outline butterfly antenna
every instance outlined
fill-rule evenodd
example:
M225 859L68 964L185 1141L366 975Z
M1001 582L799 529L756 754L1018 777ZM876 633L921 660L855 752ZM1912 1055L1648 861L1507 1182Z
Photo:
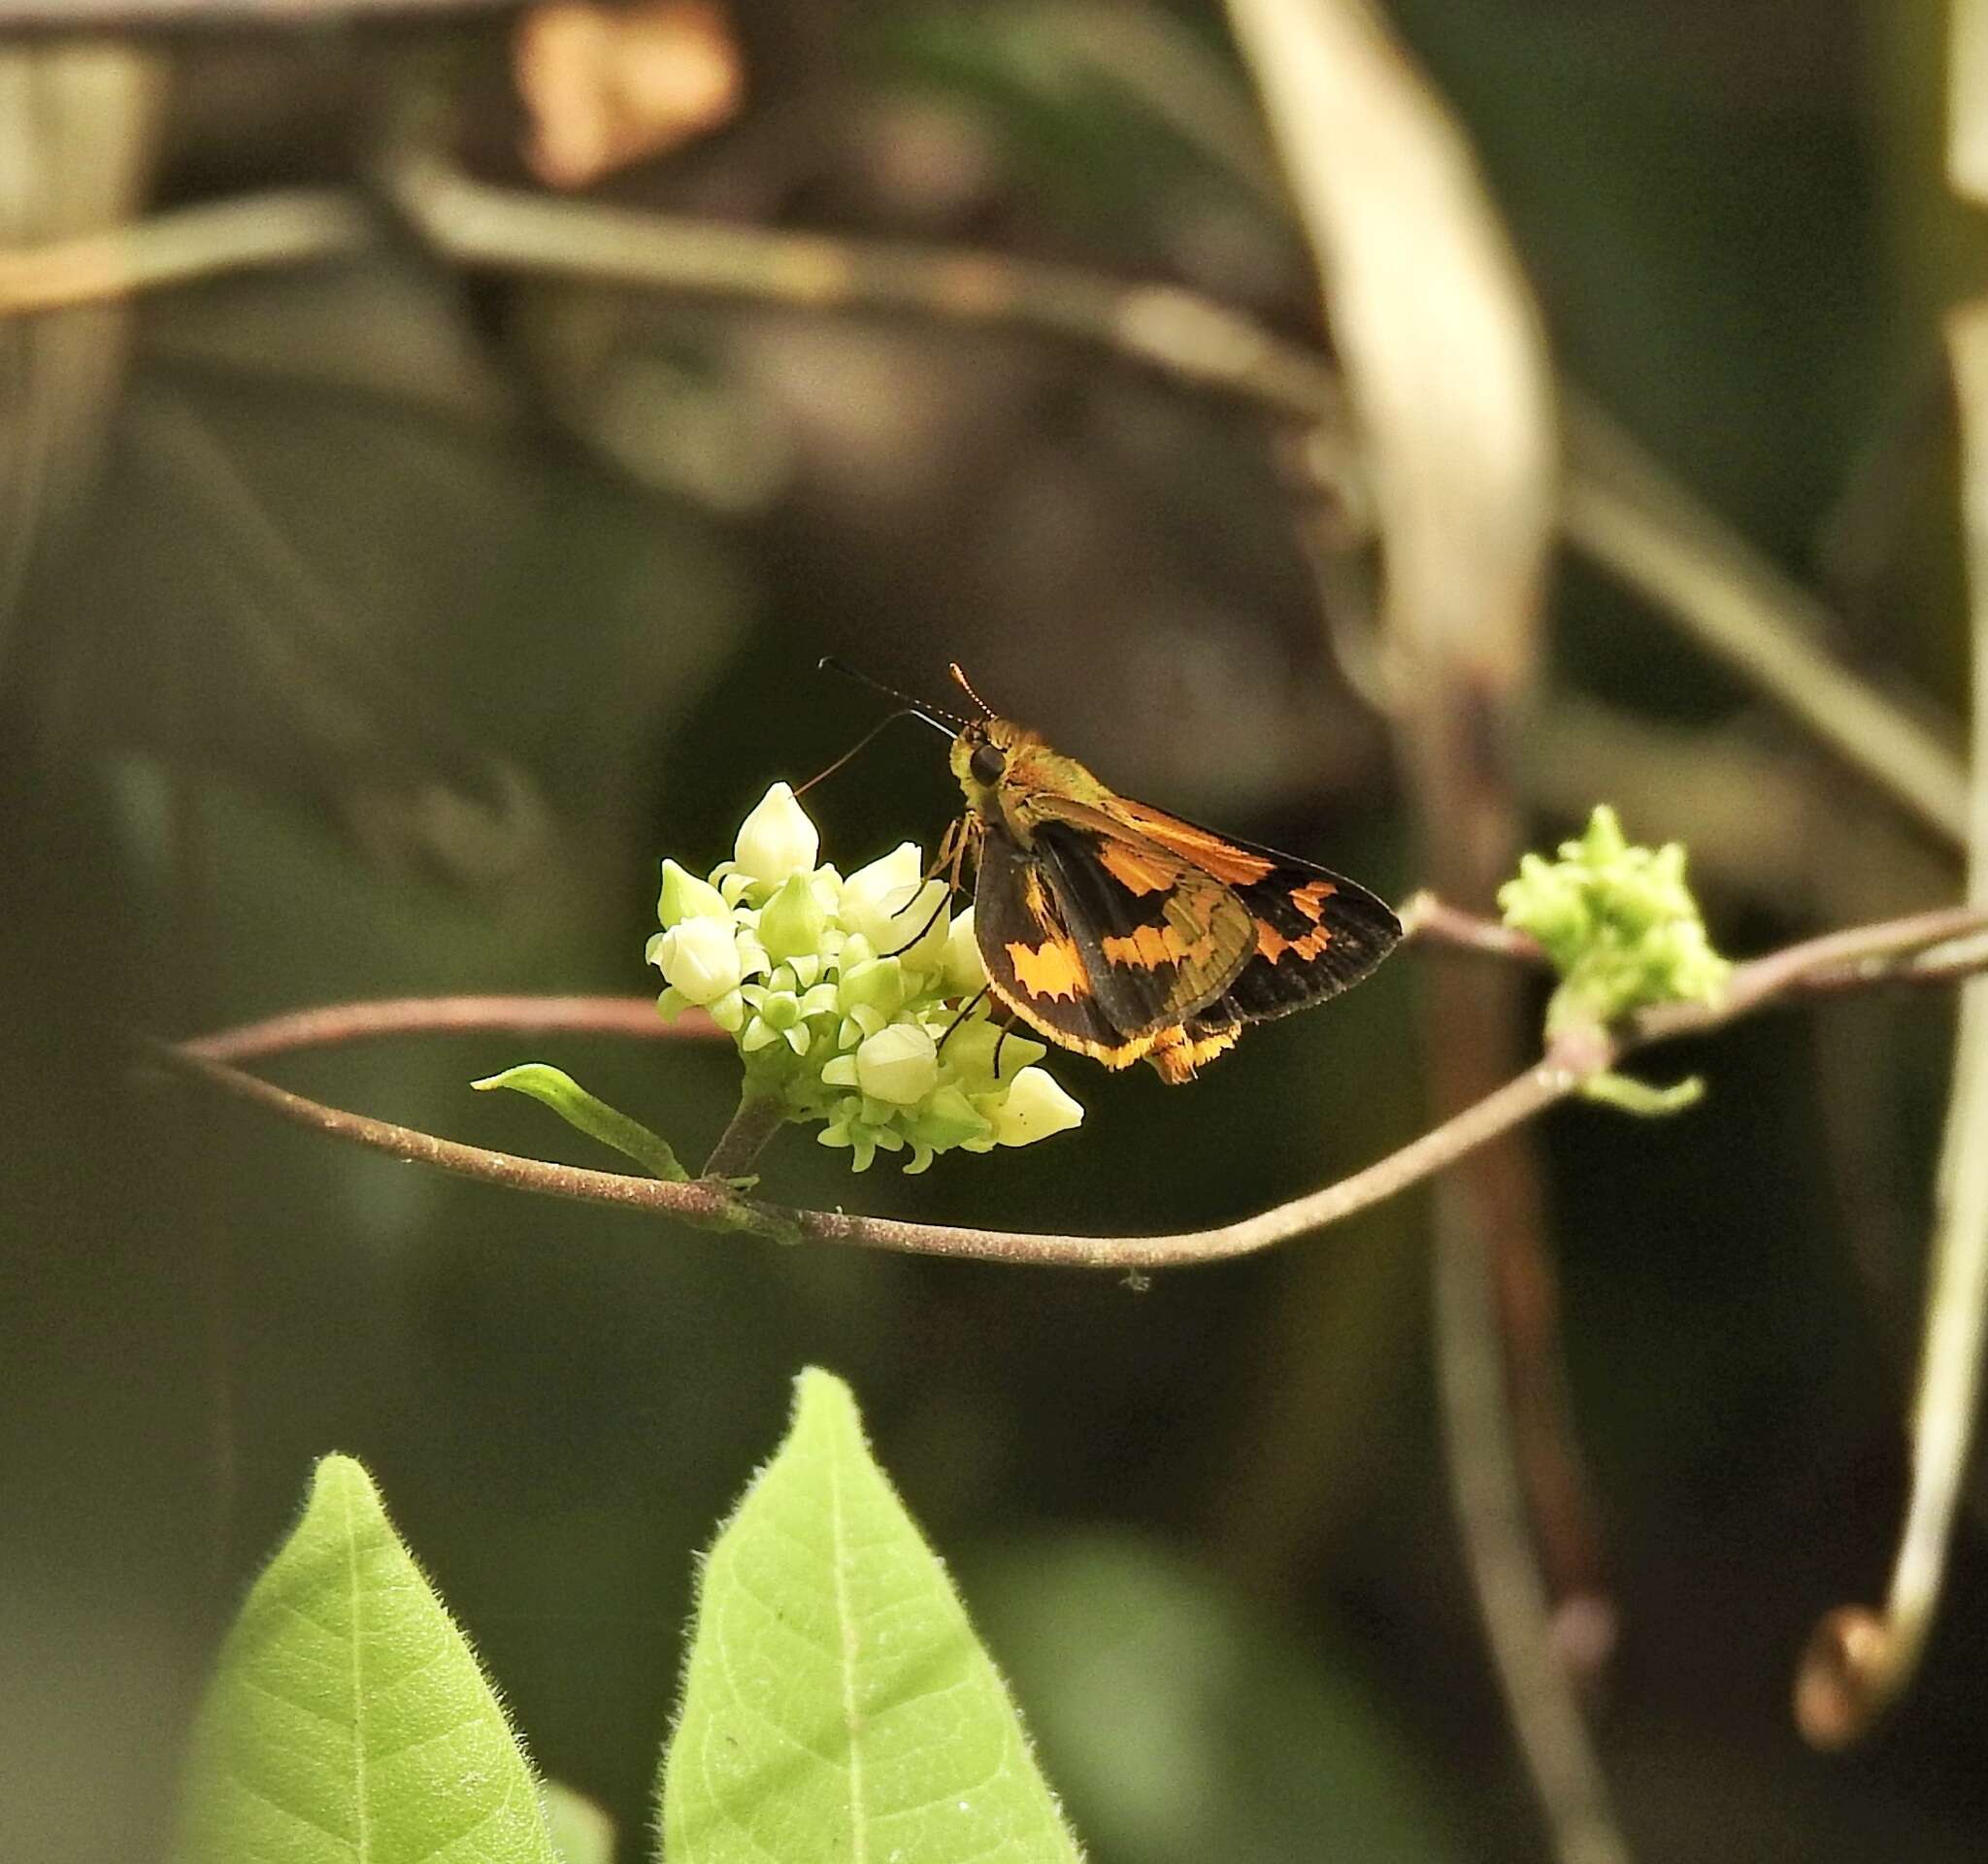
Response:
M836 773L854 758L892 724L903 718L917 717L928 723L936 722L913 710L901 708L887 715L868 731L850 748L826 767L794 790L796 796L802 795Z
M966 722L954 715L917 699L866 674L835 656L825 654L817 661L817 670L830 670L851 679L898 701L906 715L919 717L951 738Z
M974 688L959 664L949 662L948 671L951 677L987 717L991 718L996 716L992 710Z

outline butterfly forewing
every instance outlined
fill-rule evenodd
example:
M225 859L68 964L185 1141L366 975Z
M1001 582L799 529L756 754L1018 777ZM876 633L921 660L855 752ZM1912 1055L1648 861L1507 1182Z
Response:
M1183 856L1216 862L1254 923L1254 952L1210 1013L1210 1021L1254 1021L1282 1015L1311 1005L1362 980L1386 956L1401 937L1400 921L1386 904L1362 885L1331 871L1262 846L1220 835L1142 804L1127 804L1127 816L1149 840Z
M1068 819L1060 812L1045 815L1033 828L1033 853L1084 958L1099 1005L1125 1035L1145 1034L1179 1021L1183 1015L1218 998L1249 961L1257 937L1246 906L1220 881L1146 840L1111 826Z

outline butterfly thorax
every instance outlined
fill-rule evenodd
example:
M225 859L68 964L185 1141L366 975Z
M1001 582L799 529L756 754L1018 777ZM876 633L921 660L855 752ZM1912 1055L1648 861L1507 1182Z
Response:
M955 738L949 761L976 824L1001 827L1025 848L1031 844L1035 813L1030 807L1032 798L1044 793L1108 811L1114 796L1083 764L1047 747L1037 733L1002 717L968 722Z

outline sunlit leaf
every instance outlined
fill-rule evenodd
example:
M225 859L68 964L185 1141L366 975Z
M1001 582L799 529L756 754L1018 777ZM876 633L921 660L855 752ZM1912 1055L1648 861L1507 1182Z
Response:
M556 1864L533 1778L473 1653L388 1522L367 1473L352 1459L331 1455L319 1463L303 1517L250 1592L226 1641L195 1731L175 1864L236 1864L279 1858L292 1864Z
M867 1449L852 1394L837 1379L814 1369L801 1375L790 1434L721 1533L705 1565L680 1716L664 1764L662 1858L672 1864L764 1864L768 1858L911 1864L1071 1864L1079 1854L1039 1772L1004 1683L974 1635L951 1582Z

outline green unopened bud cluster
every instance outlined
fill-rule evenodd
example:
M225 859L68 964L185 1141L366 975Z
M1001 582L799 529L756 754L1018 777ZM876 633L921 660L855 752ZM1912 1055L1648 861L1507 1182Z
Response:
M944 882L925 879L920 851L909 842L845 878L832 865L817 865L819 834L786 783L776 783L743 822L732 858L700 879L670 859L663 862L659 920L646 953L667 980L658 1008L671 1020L691 1005L702 1008L734 1039L746 1065L747 1094L775 1099L791 1121L822 1120L821 1144L850 1148L854 1169L866 1170L878 1150L908 1153L905 1170L921 1173L940 1152L1027 1144L1078 1124L1083 1110L1039 1066L1044 1046L993 1024L984 1002L966 1012L985 981L969 911L954 916Z
M1562 979L1547 1015L1548 1035L1577 1022L1608 1026L1644 1005L1673 1000L1711 1001L1723 986L1731 967L1710 946L1697 902L1684 882L1685 851L1674 842L1654 850L1627 843L1612 809L1598 805L1581 839L1562 844L1554 862L1530 853L1523 857L1519 875L1497 895L1507 924L1538 939Z

